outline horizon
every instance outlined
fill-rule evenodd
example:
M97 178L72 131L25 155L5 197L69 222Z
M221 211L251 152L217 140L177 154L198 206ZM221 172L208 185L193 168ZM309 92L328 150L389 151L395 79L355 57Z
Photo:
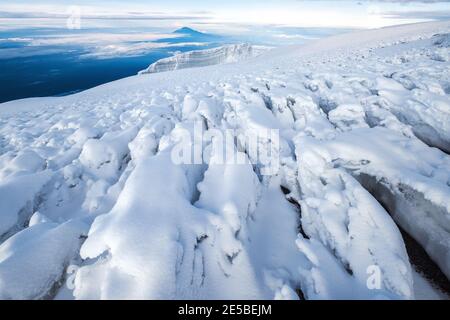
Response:
M57 21L76 10L80 15L84 25L90 27L101 21L100 26L127 25L127 21L133 25L147 27L174 28L185 26L208 32L219 30L226 33L233 34L251 31L252 27L270 26L287 27L378 28L392 25L450 19L450 1L425 0L419 1L385 0L378 1L366 0L351 1L347 0L334 1L324 0L315 1L307 0L289 0L277 1L271 0L260 3L253 0L241 1L233 0L225 2L215 1L189 1L171 0L162 2L156 1L132 0L124 4L119 1L94 1L80 0L75 2L48 0L37 4L29 0L18 0L13 3L0 3L0 30L5 29L33 27L40 24L52 24L56 27L65 27Z

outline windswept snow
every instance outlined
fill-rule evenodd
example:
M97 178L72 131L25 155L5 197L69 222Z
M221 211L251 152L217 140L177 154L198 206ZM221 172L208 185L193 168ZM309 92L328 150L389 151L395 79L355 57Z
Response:
M199 67L236 62L248 59L259 55L268 50L268 47L257 46L244 43L242 44L228 45L210 49L190 51L188 52L176 54L172 57L161 59L152 64L146 69L139 72L139 74L154 73L182 69Z
M450 279L450 62L448 58L449 21L401 26L337 36L301 46L274 49L256 58L250 46L237 46L178 56L155 63L147 72L164 71L231 61L235 63L131 77L70 96L20 100L0 105L0 299L76 298L83 299L381 299L448 298L441 288L448 288L448 283L439 283L425 273L418 274L398 227L412 236L445 275ZM246 139L245 132L257 136L256 140Z

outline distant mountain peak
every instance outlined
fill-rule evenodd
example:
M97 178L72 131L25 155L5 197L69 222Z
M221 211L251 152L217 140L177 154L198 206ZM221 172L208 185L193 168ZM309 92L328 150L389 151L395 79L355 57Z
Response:
M173 33L183 34L196 35L204 35L204 33L198 31L188 27L183 27L174 31Z

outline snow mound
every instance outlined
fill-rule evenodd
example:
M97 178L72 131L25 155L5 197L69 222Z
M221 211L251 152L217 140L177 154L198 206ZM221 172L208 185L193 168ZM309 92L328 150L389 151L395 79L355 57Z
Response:
M437 46L445 48L449 48L450 46L450 34L448 33L446 34L439 34L434 37L433 45Z
M38 223L18 233L3 243L0 247L0 299L33 299L50 298L55 295L65 277L65 270L71 261L76 258L83 239L87 232L88 224L78 221L73 221L59 225L51 222Z

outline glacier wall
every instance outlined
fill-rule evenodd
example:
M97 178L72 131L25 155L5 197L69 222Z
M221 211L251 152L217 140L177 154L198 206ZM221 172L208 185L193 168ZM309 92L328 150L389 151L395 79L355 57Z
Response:
M239 44L228 45L210 49L202 50L198 50L177 54L171 57L161 59L152 64L146 69L139 72L141 74L155 73L181 69L199 67L236 62L258 56L269 49L268 47L256 46L245 43Z

